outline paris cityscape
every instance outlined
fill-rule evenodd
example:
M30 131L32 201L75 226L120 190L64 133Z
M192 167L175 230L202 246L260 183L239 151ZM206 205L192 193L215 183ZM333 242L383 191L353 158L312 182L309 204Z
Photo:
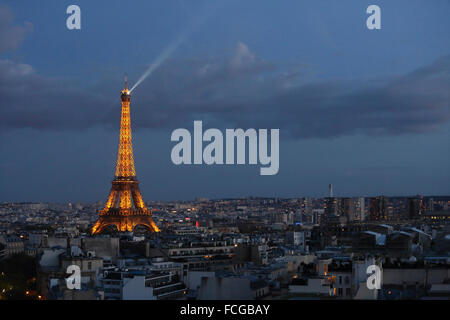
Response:
M129 300L178 301L178 315L273 315L271 301L400 301L450 300L450 151L448 143L450 128L450 48L446 10L450 4L439 0L437 5L415 4L413 9L390 3L370 4L291 4L293 10L250 0L242 4L216 1L149 3L124 8L117 2L105 7L105 1L64 4L21 4L10 1L0 4L0 177L0 300L46 301L77 300ZM239 301L213 309L194 303L208 300ZM40 17L33 14L44 7L48 10ZM105 21L114 18L121 23L109 25ZM395 20L390 12L405 14ZM276 22L276 28L266 22L271 18ZM303 12L302 20L292 13ZM418 19L419 25L407 24Z
M196 199L192 201L156 202L147 203L152 209L154 220L162 232L148 234L145 227L121 234L113 229L101 236L91 236L91 229L105 203L0 203L1 236L0 255L2 262L23 263L9 269L10 275L2 273L1 288L2 298L33 299L287 299L431 299L448 298L450 196L425 197L419 196L398 197L346 198L329 196L321 198L289 198ZM382 290L368 290L366 286L366 267L373 264L379 265L383 272ZM81 266L81 290L69 290L66 285L67 267L74 264ZM32 268L24 263L36 261Z

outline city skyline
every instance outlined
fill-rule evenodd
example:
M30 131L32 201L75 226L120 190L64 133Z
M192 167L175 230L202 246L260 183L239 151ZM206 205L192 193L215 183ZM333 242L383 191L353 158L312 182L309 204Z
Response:
M340 300L347 306L377 304L404 308L406 301L413 305L450 301L450 40L450 0L390 0L309 1L211 0L123 1L119 0L35 1L0 0L0 303L17 309L15 301L111 301L104 310L114 312L128 301L145 301L145 308L169 318L278 317L311 307L312 312L327 310L335 318Z

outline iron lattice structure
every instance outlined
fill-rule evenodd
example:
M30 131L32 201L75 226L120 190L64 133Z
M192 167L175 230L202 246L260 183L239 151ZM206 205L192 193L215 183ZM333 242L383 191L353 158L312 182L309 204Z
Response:
M107 227L112 225L116 226L118 231L123 232L127 231L130 232L134 230L135 226L140 225L144 226L151 232L158 232L160 231L152 219L152 215L151 210L147 209L139 189L139 184L136 176L133 152L130 113L130 106L131 94L127 87L127 82L125 79L125 88L121 92L121 99L122 103L121 114L121 121L118 152L115 175L107 202L103 210L100 210L98 220L92 229L92 234L100 233Z

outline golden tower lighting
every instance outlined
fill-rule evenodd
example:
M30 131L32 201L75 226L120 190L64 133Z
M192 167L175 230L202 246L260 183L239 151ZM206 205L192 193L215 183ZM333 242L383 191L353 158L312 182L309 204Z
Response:
M136 175L133 154L130 114L130 105L131 95L127 85L127 81L125 78L125 88L121 92L121 99L122 103L121 114L121 121L118 153L114 180L112 182L111 190L104 209L99 212L99 218L92 229L92 234L96 234L100 233L107 227L113 225L121 232L130 232L134 230L135 226L140 225L145 227L151 232L158 232L160 231L152 219L152 215L151 210L147 209L139 189L139 184Z

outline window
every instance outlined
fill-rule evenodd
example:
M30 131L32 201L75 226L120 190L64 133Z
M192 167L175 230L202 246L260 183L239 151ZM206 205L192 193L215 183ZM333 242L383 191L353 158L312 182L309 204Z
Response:
M342 276L339 276L339 284L342 284Z
M343 289L342 288L338 288L338 295L341 296L342 296L343 292Z
M88 270L91 270L92 268L92 262L88 262Z

